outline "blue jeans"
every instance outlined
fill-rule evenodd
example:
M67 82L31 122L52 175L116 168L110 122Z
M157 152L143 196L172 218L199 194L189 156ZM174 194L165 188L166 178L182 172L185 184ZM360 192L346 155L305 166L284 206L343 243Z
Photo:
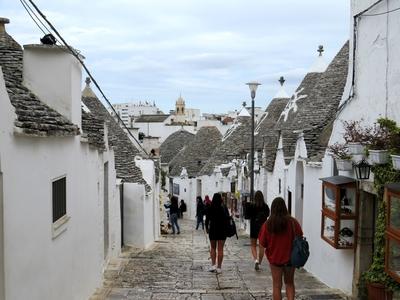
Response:
M178 232L179 234L180 230L178 223L178 214L176 213L172 213L174 214L170 214L170 220L172 227L172 231L174 235L175 233L175 226L177 230L177 234Z
M203 215L199 215L201 216L197 216L197 220L196 229L197 230L201 222L202 228L204 231L204 224Z

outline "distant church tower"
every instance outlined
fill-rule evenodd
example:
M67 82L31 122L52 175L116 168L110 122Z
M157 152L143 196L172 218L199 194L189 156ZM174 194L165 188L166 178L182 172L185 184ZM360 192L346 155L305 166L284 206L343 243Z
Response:
M185 102L181 95L180 96L177 100L176 103L176 115L181 115L181 116L185 115Z

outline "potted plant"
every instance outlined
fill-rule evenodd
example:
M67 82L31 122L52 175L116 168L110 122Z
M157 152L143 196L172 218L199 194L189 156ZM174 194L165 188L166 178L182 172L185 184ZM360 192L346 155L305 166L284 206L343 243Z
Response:
M396 122L393 121L386 118L379 118L376 123L375 123L370 135L370 139L368 147L369 159L372 164L384 164L388 162L389 156L389 150L388 150L391 146L391 138L394 128L396 128Z
M328 146L328 150L332 155L335 159L337 167L338 170L345 171L351 171L352 169L352 163L351 159L352 157L349 152L347 145L336 142L337 143L331 144L333 145Z
M343 121L344 130L345 130L343 137L345 139L349 152L354 155L361 155L365 153L365 145L370 138L370 133L372 129L371 127L361 127L361 121L356 121L352 120L350 121Z

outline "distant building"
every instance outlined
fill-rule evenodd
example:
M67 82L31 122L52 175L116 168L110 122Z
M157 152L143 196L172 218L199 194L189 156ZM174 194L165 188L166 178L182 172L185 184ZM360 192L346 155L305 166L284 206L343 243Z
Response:
M117 113L125 124L128 126L130 125L132 120L142 115L147 115L162 114L161 110L157 106L156 108L155 102L151 103L150 101L140 101L137 103L130 103L132 102L114 104L113 106ZM112 116L116 118L114 111L111 110L110 112Z

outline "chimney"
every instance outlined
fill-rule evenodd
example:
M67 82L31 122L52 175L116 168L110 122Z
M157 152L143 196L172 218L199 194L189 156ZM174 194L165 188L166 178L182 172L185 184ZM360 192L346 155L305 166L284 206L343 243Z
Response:
M8 24L10 22L9 19L0 17L0 34L4 33L6 32L5 28L5 24Z
M75 124L81 127L81 85L82 77L81 66L77 59L72 55L66 47L55 45L45 45L31 44L24 46L23 80L25 85L29 88L45 103L50 107L54 109Z

